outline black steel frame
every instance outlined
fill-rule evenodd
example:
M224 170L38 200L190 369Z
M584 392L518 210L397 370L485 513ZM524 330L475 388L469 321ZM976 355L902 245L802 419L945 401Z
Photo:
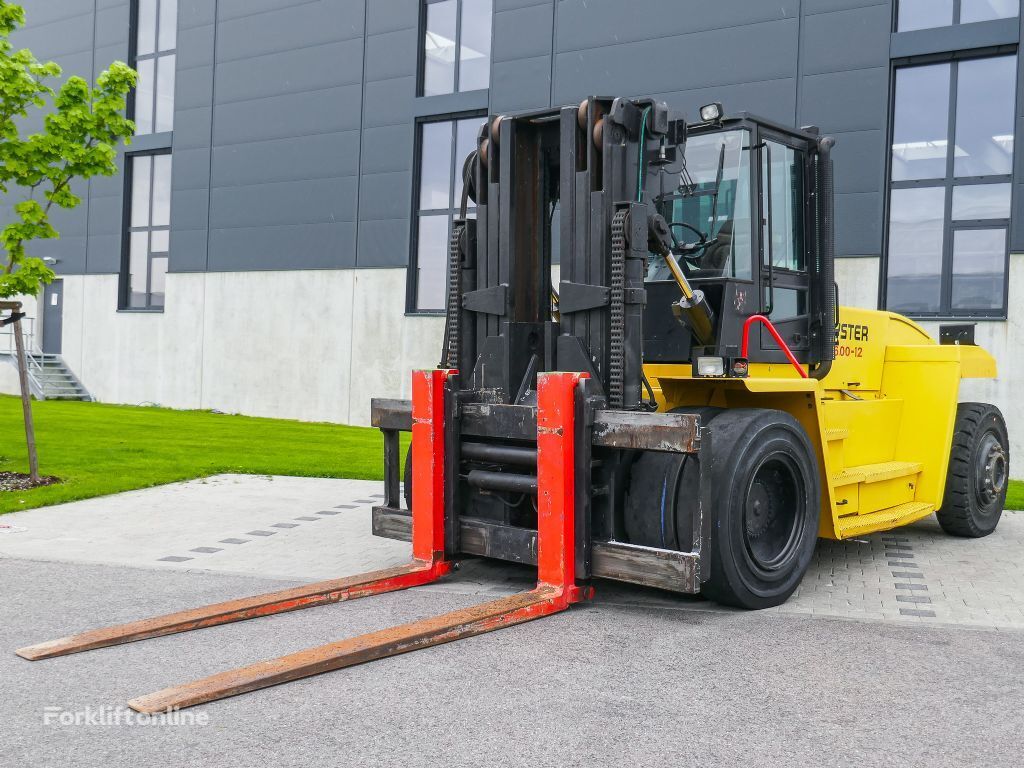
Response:
M709 471L702 474L692 521L694 548L689 553L625 543L593 516L591 473L595 452L651 450L688 453L705 462L711 454L711 433L693 415L607 410L600 407L601 399L587 395L586 386L577 395L575 476L576 488L576 575L582 582L595 577L640 584L683 593L697 593L710 576L709 540L712 533L709 513L713 491ZM459 407L457 386L447 388L445 437L446 465L446 519L458 524L446 526L446 557L455 559L463 555L480 556L531 565L537 565L537 531L533 528L507 525L459 514L457 497L459 462L448 459L448 452L464 435L479 438L496 437L536 440L536 408L525 406L500 406L498 412L484 405ZM405 541L412 539L412 512L402 508L399 474L400 432L412 430L411 401L374 399L371 410L371 423L384 434L385 501L372 509L372 534Z
M164 305L151 306L151 266L152 254L147 243L147 307L130 307L130 260L131 232L144 230L151 233L155 227L135 228L131 226L134 173L134 159L140 157L164 155L172 155L171 148L166 147L132 153L123 155L124 168L123 173L124 180L122 198L121 253L118 292L118 311L127 312L159 313L164 311ZM150 217L152 217L153 190L155 182L151 171L149 198ZM170 225L157 227L156 229L170 231Z
M420 0L417 51L416 96L422 98L431 98L435 96L443 96L449 94L435 94L428 96L424 94L425 60L425 39L427 28L427 10L429 5L436 4L448 0ZM453 94L467 92L459 89L461 69L460 54L462 39L462 16L463 0L456 0L456 33L455 42L456 52L453 77ZM492 44L493 42L493 0L492 1ZM490 72L489 70L488 87L490 82Z
M1012 169L1010 174L968 177L955 177L953 173L958 84L959 62L1018 54L1017 44L990 48L953 51L909 58L894 59L890 62L889 115L886 137L885 190L883 205L882 254L879 271L879 307L888 307L889 229L892 190L898 189L940 187L944 189L943 251L940 270L940 306L937 312L907 312L908 317L924 320L1007 320L1009 294L1009 262L1013 199L1016 195ZM892 148L895 112L896 73L898 69L942 63L950 64L950 89L947 122L947 151L945 172L943 178L900 181L892 181ZM985 229L1003 227L1006 233L1002 303L999 309L953 310L952 303L953 232L963 229ZM1011 216L1005 219L963 220L952 221L952 192L954 187L990 183L1011 183ZM959 23L960 0L954 0L954 25ZM1019 83L1014 90L1015 100L1021 88ZM896 20L894 7L894 30Z
M173 49L159 50L160 14L161 3L169 0L155 0L154 53L143 55L142 60L153 60L154 64L153 103L153 112L152 117L154 130L149 135L155 134L156 108L157 93L156 88L157 61L162 57L172 55L176 57L177 45L177 40ZM129 12L129 51L128 58L133 68L138 69L139 56L137 52L139 27L139 0L131 0ZM130 119L135 120L136 100L136 89L132 89L129 93L126 100L126 112Z
M443 307L435 309L422 309L417 306L418 280L418 272L419 220L422 215L433 215L446 214L449 220L449 234L454 219L458 215L459 201L454 199L456 174L461 174L463 158L458 158L455 153L457 138L456 125L458 121L477 117L486 118L486 112L477 110L468 112L446 113L416 119L415 126L411 205L409 240L409 258L406 283L406 315L440 315L444 313ZM446 122L452 123L451 140L451 164L449 176L449 208L420 210L420 196L423 148L423 124Z

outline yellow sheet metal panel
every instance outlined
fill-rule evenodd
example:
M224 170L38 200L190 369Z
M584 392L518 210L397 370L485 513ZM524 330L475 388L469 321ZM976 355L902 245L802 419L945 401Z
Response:
M888 312L841 307L837 329L836 358L825 380L803 379L790 365L752 363L748 379L693 379L690 364L657 364L644 366L660 407L666 410L687 405L712 405L725 408L751 407L780 409L793 415L805 429L818 456L822 487L819 536L842 538L898 527L927 515L941 504L961 377L995 377L996 361L980 347L939 345L923 328L907 318Z
M894 461L896 446L897 428L901 418L903 403L900 399L846 400L824 399L822 404L826 429L843 428L849 433L843 441L843 463L839 470Z
M934 511L934 507L930 504L919 502L908 502L882 511L867 515L857 515L841 519L837 527L839 538L849 538L883 530L887 530L910 523L927 516Z
M855 308L841 307L839 313L839 322L836 327L836 344L835 357L829 373L824 380L825 388L830 389L877 390L881 379L885 347L888 334L889 320L888 313Z
M956 349L960 350L961 378L996 378L998 374L996 359L981 347L974 346L958 345Z
M941 504L957 407L961 363L954 361L927 361L887 362L881 390L885 396L903 400L902 419L893 427L898 430L894 457L899 460L919 462L922 466L915 501L929 503L938 508Z
M961 378L994 378L997 374L997 365L994 357L981 347L966 345L941 345L929 346L896 345L886 348L886 362L959 362Z
M859 485L855 483L844 485L837 485L833 491L838 517L851 515L855 515L860 512L859 501Z
M861 483L859 490L859 514L862 516L888 509L894 506L915 501L916 488L918 475L914 474L910 476L903 476L883 481L872 483Z

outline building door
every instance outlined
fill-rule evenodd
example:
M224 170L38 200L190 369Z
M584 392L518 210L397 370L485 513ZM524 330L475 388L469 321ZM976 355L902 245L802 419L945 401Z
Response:
M43 322L42 351L48 354L61 354L62 326L63 285L62 279L55 279L49 285L45 286L42 318Z

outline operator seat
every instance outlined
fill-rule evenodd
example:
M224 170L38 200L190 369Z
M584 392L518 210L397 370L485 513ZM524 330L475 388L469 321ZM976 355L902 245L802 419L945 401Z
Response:
M733 229L733 219L726 219L718 232L716 242L707 249L701 258L699 264L699 269L693 276L697 278L714 278L724 276L732 251Z

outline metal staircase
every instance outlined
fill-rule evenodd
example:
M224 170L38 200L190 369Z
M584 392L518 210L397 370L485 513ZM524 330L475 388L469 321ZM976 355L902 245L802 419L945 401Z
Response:
M30 385L34 396L38 399L91 401L92 397L75 375L59 355L34 352L27 352ZM17 366L16 357L12 357L11 362Z
M29 386L32 396L40 400L68 400L91 401L92 397L81 382L59 354L44 353L39 350L36 344L36 337L33 318L23 318L22 323L27 362ZM0 331L0 337L6 336L5 340L0 339L0 358L17 368L18 364L12 326L7 326Z

